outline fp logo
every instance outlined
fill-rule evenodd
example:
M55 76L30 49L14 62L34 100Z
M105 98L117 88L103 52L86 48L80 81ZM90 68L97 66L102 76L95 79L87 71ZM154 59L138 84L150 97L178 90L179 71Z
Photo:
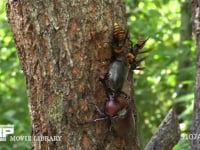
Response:
M0 141L6 141L6 136L9 134L13 134L14 132L14 125L0 125Z

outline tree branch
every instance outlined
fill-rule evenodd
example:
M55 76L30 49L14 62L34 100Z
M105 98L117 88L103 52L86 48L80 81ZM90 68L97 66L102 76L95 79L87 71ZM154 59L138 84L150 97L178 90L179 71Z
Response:
M180 131L178 119L174 109L172 109L174 108L170 109L167 115L160 125L157 131L153 136L147 145L146 144L145 150L167 150L172 149L173 146L179 141L180 135Z

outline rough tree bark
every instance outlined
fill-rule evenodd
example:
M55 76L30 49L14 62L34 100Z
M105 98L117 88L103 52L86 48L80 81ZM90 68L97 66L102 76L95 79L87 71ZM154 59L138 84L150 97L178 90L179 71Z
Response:
M26 79L27 92L29 103L32 127L32 136L62 136L62 140L57 142L36 141L32 141L32 149L66 149L70 150L89 149L104 149L137 150L138 148L133 116L134 109L130 111L132 118L124 122L130 125L130 129L124 138L113 131L107 132L108 126L106 121L95 123L85 123L95 118L99 117L92 106L88 105L88 102L94 102L103 107L105 99L105 93L102 85L98 80L107 70L110 61L105 61L111 57L111 45L113 22L116 21L126 30L125 6L122 0L105 0L97 1L91 0L85 1L79 0L63 1L54 0L54 1L7 0L7 14L12 31L21 65ZM132 81L127 81L125 91L132 96ZM133 100L130 105L134 108ZM123 125L121 131L127 127Z
M193 0L192 3L192 14L193 28L193 32L195 36L196 44L196 73L195 90L195 98L193 112L193 117L192 122L191 129L190 133L193 134L193 137L195 136L195 137L197 138L192 138L191 139L190 143L192 150L199 150L200 148L200 141L199 137L200 133L200 0ZM195 135L197 135L196 137Z

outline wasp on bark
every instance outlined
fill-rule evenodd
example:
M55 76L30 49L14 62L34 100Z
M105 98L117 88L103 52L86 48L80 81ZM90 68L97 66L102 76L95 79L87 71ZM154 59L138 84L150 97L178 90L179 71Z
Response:
M123 47L126 41L127 37L128 33L127 35L128 32L127 32L123 29L122 28L116 21L113 26L113 39L112 44L114 53L118 54L123 52L122 46Z

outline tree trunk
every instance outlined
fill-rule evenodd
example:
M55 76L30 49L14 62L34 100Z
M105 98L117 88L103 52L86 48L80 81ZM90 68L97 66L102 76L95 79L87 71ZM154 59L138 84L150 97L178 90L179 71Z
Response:
M99 81L99 77L105 74L110 62L106 60L111 58L113 22L117 22L126 30L125 6L121 0L99 1L88 0L88 1L75 0L67 1L46 1L8 0L7 5L7 14L12 30L22 68L26 79L27 93L29 101L32 129L31 136L62 136L61 141L32 141L32 149L53 149L66 149L71 150L88 149L97 150L95 149L121 150L125 149L130 150L137 150L138 148L133 114L135 109L129 111L129 117L121 122L117 119L112 121L113 129L108 132L108 121L104 121L93 123L87 123L99 117L94 108L87 103L95 103L103 107L105 100L105 92L102 85ZM133 98L132 89L132 81L127 81L125 91ZM125 133L127 123L130 129ZM135 108L132 100L130 107Z
M200 0L193 0L192 3L192 12L193 28L193 32L195 36L196 44L196 57L197 55L196 64L196 74L195 91L195 99L194 103L193 116L191 129L190 133L192 134L190 141L190 143L192 150L199 150L200 148L199 136L200 134L200 97Z
M191 45L189 44L185 44L185 42L190 41L191 41L192 37L192 33L191 16L191 9L190 0L185 0L187 1L181 2L181 23L180 40L180 44L179 46L181 57L178 58L178 65L176 82L176 87L177 97L183 96L184 95L188 93L189 86L187 84L183 84L183 80L184 81L188 79L188 76L191 76L191 74L188 70L186 71L185 71L186 69L184 68L187 68L191 66L191 58L190 60L191 52ZM176 111L177 114L179 115L184 111L186 106L181 102L180 102L175 105Z

